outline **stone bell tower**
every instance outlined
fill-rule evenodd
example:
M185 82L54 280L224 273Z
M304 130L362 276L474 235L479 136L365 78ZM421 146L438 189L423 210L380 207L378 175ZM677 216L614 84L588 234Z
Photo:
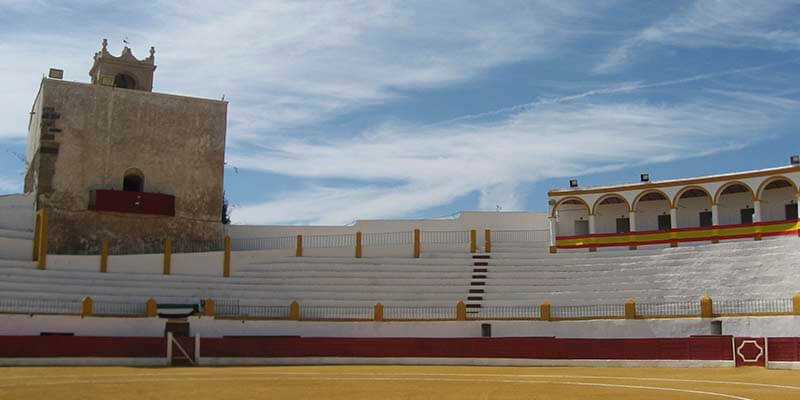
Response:
M103 39L102 44L102 49L94 55L94 64L89 72L92 84L145 91L152 92L153 82L153 77L156 67L154 59L154 47L150 48L149 57L140 60L135 57L126 45L123 49L121 55L117 57L110 54L107 49L107 39Z
M141 253L150 250L150 243L163 243L166 239L185 242L214 241L222 238L221 212L223 201L223 181L227 102L153 92L154 50L151 46L149 57L139 60L126 46L118 57L108 53L107 41L103 40L101 50L95 53L89 83L64 81L56 74L43 79L31 111L27 153L26 192L34 193L35 209L45 216L48 233L40 241L50 254L96 254L103 241L107 241L110 251L120 253Z

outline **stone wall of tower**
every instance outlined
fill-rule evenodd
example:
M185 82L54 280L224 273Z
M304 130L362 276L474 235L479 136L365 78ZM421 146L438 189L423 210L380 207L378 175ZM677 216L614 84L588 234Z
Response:
M29 134L28 171L26 175L26 190L35 192L37 209L49 208L49 233L48 248L55 253L65 249L96 248L103 239L109 240L113 250L137 249L144 242L167 240L198 240L219 239L223 233L220 221L223 193L223 174L227 102L194 98L50 79L44 79L36 101ZM122 190L124 173L134 167L144 174L144 192L175 195L175 216L155 216L139 214L90 211L90 191L99 189Z

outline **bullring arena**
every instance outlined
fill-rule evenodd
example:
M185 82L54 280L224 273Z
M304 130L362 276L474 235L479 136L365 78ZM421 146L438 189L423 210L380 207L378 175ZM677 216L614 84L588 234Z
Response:
M800 369L800 282L798 272L800 158L785 166L655 182L643 175L638 183L596 187L577 186L548 192L548 212L463 212L454 218L409 220L360 220L349 226L250 226L220 222L227 102L153 93L154 48L147 59L136 59L127 47L118 58L108 53L105 40L91 71L92 83L67 82L56 70L43 80L31 115L24 194L0 197L0 398L126 399L182 397L200 399L269 397L284 398L558 398L781 399L800 398L796 369ZM184 128L183 119L194 121L185 154L169 155L170 133Z

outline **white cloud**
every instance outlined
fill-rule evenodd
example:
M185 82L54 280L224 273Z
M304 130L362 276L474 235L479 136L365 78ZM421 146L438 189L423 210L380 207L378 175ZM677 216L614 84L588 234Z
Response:
M4 194L17 193L21 193L22 189L22 178L17 178L6 176L0 176L0 193Z
M800 2L796 0L755 1L747 0L697 0L690 6L682 9L658 21L629 38L625 39L620 45L610 50L602 62L595 66L594 71L600 73L613 72L630 63L635 59L636 53L654 44L693 48L700 47L720 47L735 48L739 47L760 48L775 50L800 50L800 27L796 18L780 23L776 21L799 11Z
M316 143L299 140L274 145L273 151L261 154L232 153L228 159L239 167L301 178L344 178L371 181L398 182L392 187L335 188L317 186L287 194L281 193L263 203L246 205L235 210L233 216L235 222L260 223L282 223L296 221L307 223L346 223L358 218L397 216L451 202L457 198L477 191L481 195L480 206L492 211L498 203L506 209L517 208L520 202L517 187L548 178L581 175L617 169L625 166L674 160L741 148L757 139L767 137L767 131L797 112L800 105L769 96L750 97L733 93L718 92L706 101L695 101L669 106L639 102L573 103L544 104L497 120L427 127L411 126L385 126L356 137Z
M290 128L317 123L367 105L391 101L410 89L437 87L476 76L491 67L534 57L548 57L548 51L576 36L575 29L599 7L590 1L579 7L566 7L556 0L512 1L489 5L458 1L311 1L277 0L224 2L200 1L164 1L123 11L115 6L93 6L87 13L108 9L109 15L128 15L127 20L94 19L90 31L76 24L83 19L63 18L62 24L42 26L41 34L0 30L0 51L15 55L0 65L0 74L17 78L0 93L0 136L22 136L40 75L50 66L64 67L67 79L86 80L92 57L103 37L109 37L111 52L120 51L122 37L129 36L135 55L143 57L151 44L156 47L156 90L215 98L224 95L231 101L229 138L250 142L268 131L273 135L287 132ZM31 3L25 9L32 26L55 17L48 8L62 5Z

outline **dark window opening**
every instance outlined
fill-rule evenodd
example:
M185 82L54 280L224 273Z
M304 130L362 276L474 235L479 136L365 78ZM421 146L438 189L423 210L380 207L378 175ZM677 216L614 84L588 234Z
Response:
M712 212L710 211L699 212L699 226L702 227L712 226L713 221L712 218Z
M616 233L626 233L630 232L630 219L628 218L617 218L616 221Z
M135 82L132 77L124 74L117 74L114 79L114 87L130 89L135 89Z
M576 220L578 221L574 221L574 234L577 235L585 235L589 234L589 222L586 220Z
M124 177L123 186L123 191L143 192L143 177L133 174L129 174Z
M658 230L667 230L671 229L671 216L669 215L659 215L658 218Z
M787 204L785 207L785 214L786 220L793 220L798 218L798 205L796 204Z
M741 219L741 224L751 224L753 223L753 219L754 213L755 212L754 208L744 208L746 209L741 209L740 213Z

